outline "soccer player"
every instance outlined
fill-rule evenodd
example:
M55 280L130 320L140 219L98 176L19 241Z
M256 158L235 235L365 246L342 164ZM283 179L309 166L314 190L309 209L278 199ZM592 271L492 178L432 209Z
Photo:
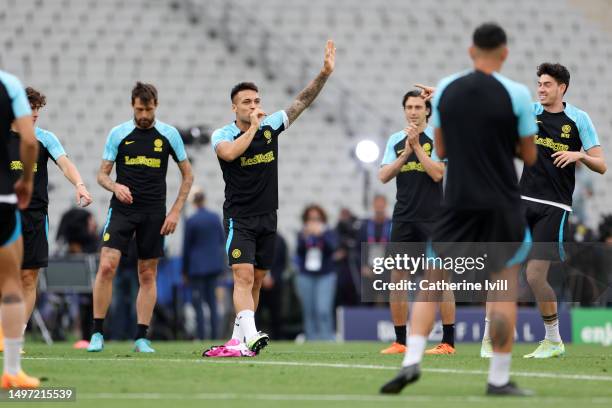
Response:
M212 146L219 160L225 183L224 224L227 236L226 248L234 279L233 301L237 314L232 338L224 346L212 348L203 352L205 356L247 355L258 352L268 344L270 336L256 330L254 314L258 304L260 289L264 278L273 263L277 224L278 192L278 136L292 124L315 99L332 73L335 65L335 44L329 39L326 47L323 67L315 79L301 91L288 108L268 115L262 110L258 88L255 84L247 82L237 84L231 91L232 109L236 116L236 121L215 131L212 136Z
M35 306L39 269L48 266L48 174L47 165L49 158L55 162L69 181L75 186L76 204L85 207L93 201L83 182L79 171L69 158L59 140L53 133L35 126L35 135L39 145L39 152L37 161L34 168L34 188L31 200L28 208L20 212L23 235L24 252L21 273L25 301L26 323L29 319ZM11 126L9 145L10 170L15 181L19 178L23 171L23 165L19 158L20 137L17 132L16 121ZM26 93L32 112L33 125L36 125L40 111L46 104L46 96L34 89L28 86Z
M546 248L535 247L528 263L526 272L527 280L535 296L545 327L545 338L533 352L523 356L527 358L548 358L561 356L566 352L559 331L556 296L548 281L547 276L551 261L563 261L565 257L563 247L563 243L568 231L567 215L571 212L572 196L575 185L575 163L579 161L594 172L604 174L607 168L596 130L588 114L563 100L569 86L570 74L567 68L561 64L543 63L537 68L538 84L537 90L538 102L534 104L534 112L537 116L538 132L535 142L537 146L538 160L536 165L524 168L520 182L521 191L527 222L532 231L534 242L542 242L549 243Z
M449 163L442 211L434 228L432 239L434 243L479 242L493 242L522 243L518 252L511 254L498 247L500 254L496 254L497 262L490 265L493 279L507 280L510 291L491 305L491 334L494 350L488 374L487 395L528 395L527 391L519 388L509 380L513 336L516 317L516 302L511 297L516 287L519 264L525 260L530 238L520 207L520 194L513 159L516 153L529 165L534 163L537 155L533 137L537 130L528 88L498 74L508 54L505 31L497 24L488 23L480 26L475 30L469 52L475 69L450 76L440 81L432 101L436 151L439 157L448 159ZM407 351L399 374L381 388L381 393L399 393L405 386L418 380L426 340L435 316L435 304L426 301L428 296L421 290L411 317L411 331L407 343Z
M30 107L23 87L19 80L10 74L0 70L0 167L4 170L0 171L0 293L2 294L0 307L1 323L5 337L4 342L3 371L0 384L3 389L18 388L38 388L39 380L24 373L21 367L20 351L23 344L23 326L25 322L25 308L21 283L20 272L23 256L23 242L21 234L21 219L17 208L24 210L28 207L32 195L35 164L38 152L38 145L35 135ZM8 144L10 130L12 122L20 135L20 159L24 167L21 177L15 183L9 172L10 162Z
M389 137L379 173L380 182L386 183L396 178L396 202L392 219L391 242L416 242L425 243L430 238L433 225L442 197L442 181L445 165L437 156L433 147L433 129L427 126L431 111L431 102L423 98L420 90L413 90L405 94L402 101L407 127ZM383 354L400 354L406 352L406 324L408 317L408 304L407 293L392 292L390 302L390 309L396 336L396 341L380 352ZM455 311L454 301L440 303L443 325L443 338L441 343L431 350L427 350L427 354L454 354L454 323ZM407 278L407 272L393 270L391 280L397 282ZM398 299L396 295L403 297Z
M127 252L129 243L134 234L137 244L139 289L137 297L137 328L135 337L134 352L155 352L146 337L157 296L156 279L158 260L163 254L164 236L174 232L193 181L192 171L181 137L175 128L156 119L155 113L158 106L158 96L156 88L150 84L138 82L132 91L133 120L121 124L113 128L108 136L98 177L98 183L113 194L102 236L102 249L93 292L94 308L94 330L88 349L91 353L102 351L104 346L103 324L112 296L112 281L122 254ZM182 177L178 196L171 209L166 216L166 174L170 156L178 164ZM115 182L109 177L115 161L117 177Z

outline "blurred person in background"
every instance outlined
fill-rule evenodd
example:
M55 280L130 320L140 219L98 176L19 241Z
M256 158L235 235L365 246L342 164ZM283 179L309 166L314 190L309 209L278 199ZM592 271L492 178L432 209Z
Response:
M284 282L283 281L283 276L288 265L289 259L288 248L285 240L277 230L276 237L274 260L269 274L265 275L262 285L259 307L257 312L260 317L261 326L264 331L269 333L274 338L278 339L283 338L282 325L282 302Z
M577 161L575 174L576 182L574 191L572 197L572 211L570 219L574 224L587 226L592 225L589 221L589 203L594 194L594 188L592 174L581 161Z
M118 340L129 340L131 337L131 331L136 323L135 302L138 290L138 250L135 238L133 236L128 247L127 253L122 254L117 271L116 277L113 283L113 291L114 295L111 305L111 338ZM92 309L87 316L90 316L93 311Z
M334 299L336 288L337 278L333 256L336 249L336 240L334 232L327 227L327 216L325 212L320 206L313 204L305 208L302 216L303 228L298 234L297 241L297 265L299 269L299 274L297 278L297 285L298 295L301 301L305 334L307 340L318 340L331 341L335 339L334 332Z
M56 236L56 240L65 255L70 256L85 254L93 254L97 252L99 236L98 233L98 227L94 217L90 211L81 208L73 207L64 213L61 218ZM77 294L79 313L79 320L81 339L74 344L74 348L81 349L87 348L92 330L92 323L89 317L93 312L93 307L92 294Z
M375 276L372 271L373 262L374 258L384 257L386 244L390 241L392 223L387 213L387 200L384 195L378 194L374 196L372 203L372 216L368 219L363 220L360 226L358 247L361 257L359 260L361 268L361 278L364 286L371 286L371 283ZM369 299L378 302L378 299ZM363 243L367 245L362 248ZM380 301L387 301L381 298Z
M359 240L360 222L354 214L347 207L340 209L339 220L335 229L338 245L334 257L337 267L337 273L338 279L336 301L336 306L348 306L360 304L359 292L360 294L360 244Z
M387 210L388 200L383 194L378 194L373 198L372 207L373 213L371 218L364 220L360 229L360 242L371 243L387 243L389 240L391 229L391 220L388 215Z
M211 331L208 336L213 339L218 338L218 323L217 300L215 294L218 278L224 270L225 258L224 248L225 240L223 227L219 216L205 207L205 193L201 191L195 193L193 197L194 214L186 220L183 244L183 257L182 272L184 281L191 287L192 303L196 313L197 331L197 336L200 340L205 338L205 326L203 308L205 302L210 311L210 321Z

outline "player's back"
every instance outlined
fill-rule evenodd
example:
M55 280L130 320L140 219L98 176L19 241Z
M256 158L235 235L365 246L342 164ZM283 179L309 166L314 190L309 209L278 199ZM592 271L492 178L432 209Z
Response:
M476 70L465 72L448 77L440 82L434 102L434 125L441 128L448 162L447 183L444 199L445 206L449 207L469 209L484 209L516 206L520 201L519 187L513 160L520 135L524 136L529 132L524 122L525 115L522 111L530 107L530 97L527 88L497 73L491 75ZM535 127L535 118L531 124Z

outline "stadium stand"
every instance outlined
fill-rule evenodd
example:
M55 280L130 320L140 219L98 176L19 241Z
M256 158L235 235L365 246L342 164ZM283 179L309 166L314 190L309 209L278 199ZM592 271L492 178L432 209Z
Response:
M110 195L94 183L108 130L131 117L129 93L136 79L154 83L160 91L159 119L183 128L202 123L213 129L233 120L228 93L234 83L249 79L259 84L267 113L284 108L319 68L326 38L334 38L338 47L337 70L315 105L281 139L279 194L280 201L279 230L292 239L300 224L299 215L306 203L318 202L335 217L340 206L347 206L361 214L362 178L358 164L351 156L352 147L362 138L372 138L383 148L386 136L404 126L400 103L402 95L415 82L435 84L439 78L470 65L465 52L472 28L482 21L496 18L509 32L511 55L504 74L535 87L537 64L546 60L559 61L568 66L573 76L567 99L591 115L605 150L610 150L612 113L607 102L612 100L612 73L602 61L612 62L612 42L603 17L574 1L542 0L536 4L527 0L406 1L372 0L355 7L353 0L231 0L60 0L61 12L56 2L8 0L0 12L1 42L0 67L19 75L25 83L38 88L48 95L48 105L41 116L40 125L56 133L80 169L94 196L93 212L102 224ZM209 146L189 147L189 155L195 163L196 184L206 186L210 207L220 212L223 201L223 184L217 160ZM72 190L59 171L50 171L51 236L62 212L71 206ZM612 198L612 176L593 177L595 190L591 211L596 223ZM174 201L179 179L177 168L170 165L168 181L168 202ZM393 195L394 188L374 183L374 189ZM181 239L169 239L171 252L177 253Z

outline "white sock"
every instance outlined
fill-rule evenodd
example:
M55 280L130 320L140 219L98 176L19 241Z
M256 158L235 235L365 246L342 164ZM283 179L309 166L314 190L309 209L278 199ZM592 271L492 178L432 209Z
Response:
M25 332L27 328L27 323L26 323L23 328L22 334L25 338Z
M485 318L485 324L484 329L483 340L489 340L490 342L490 321L486 316Z
M257 330L255 324L254 315L254 311L250 310L244 310L239 312L237 316L240 320L240 325L242 329L243 338L243 342L245 343L257 334Z
M493 355L491 359L490 364L488 376L488 383L497 386L502 386L508 383L510 378L511 353L507 353L493 352Z
M551 323L544 323L546 333L544 338L552 342L558 343L562 341L560 336L559 327L559 323L558 319Z
M419 335L410 335L408 338L406 346L407 346L407 350L403 361L402 366L407 366L420 363L422 359L426 345L426 337Z
M20 358L20 353L23 343L23 338L8 338L4 337L4 372L13 375L17 375L21 371Z
M243 337L241 325L240 324L241 320L239 316L237 315L235 319L235 321L232 334L231 339L237 339L242 342L242 337Z

